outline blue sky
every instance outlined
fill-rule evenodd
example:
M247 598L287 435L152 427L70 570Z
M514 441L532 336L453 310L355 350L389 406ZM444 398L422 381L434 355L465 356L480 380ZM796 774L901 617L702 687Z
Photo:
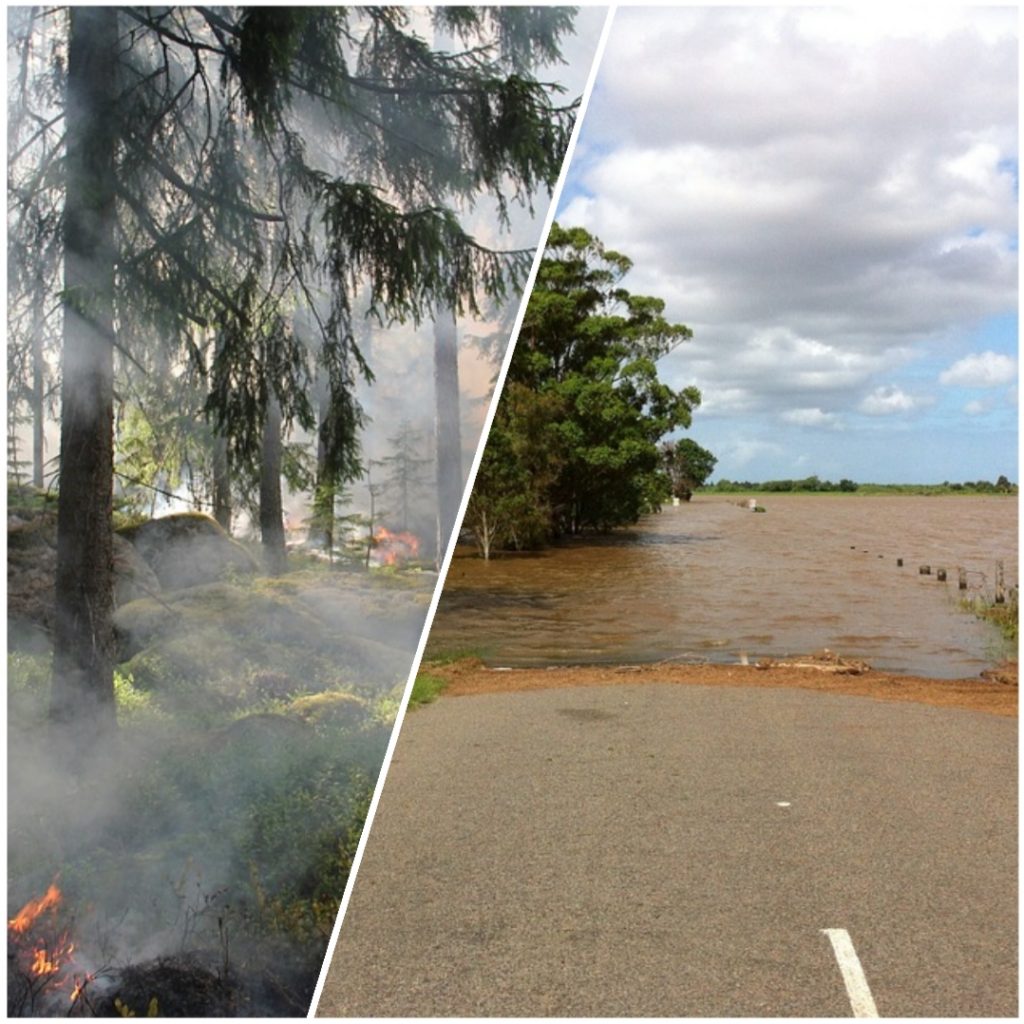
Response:
M939 8L923 20L897 5L880 18L866 8L621 8L615 21L557 217L564 224L581 224L635 261L627 287L666 299L668 316L693 328L694 340L663 361L663 376L676 385L696 383L705 396L689 434L720 458L715 476L750 480L807 475L884 482L1017 478L1018 268L1017 18L1014 9Z

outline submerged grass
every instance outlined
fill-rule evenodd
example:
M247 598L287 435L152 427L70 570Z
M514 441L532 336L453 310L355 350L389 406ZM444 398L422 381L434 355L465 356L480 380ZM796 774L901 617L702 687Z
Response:
M1019 604L1016 590L1012 590L1005 602L999 603L980 597L962 600L960 607L997 627L1005 641L1013 646L1015 656L1019 637Z

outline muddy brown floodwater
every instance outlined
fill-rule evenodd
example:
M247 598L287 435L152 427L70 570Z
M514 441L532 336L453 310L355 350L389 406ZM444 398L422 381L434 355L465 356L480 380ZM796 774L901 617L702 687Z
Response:
M968 596L992 595L997 561L1003 561L1007 587L1018 583L1016 498L762 495L763 515L741 508L731 496L703 496L645 519L635 528L605 538L582 538L537 554L500 557L486 563L469 548L458 549L433 623L428 654L473 647L492 665L522 666L676 661L722 663L793 656L825 648L884 670L948 680L973 676L1009 654L994 628L961 611L956 567L968 570ZM936 580L939 568L947 569L947 583ZM932 566L932 575L919 575L923 563Z

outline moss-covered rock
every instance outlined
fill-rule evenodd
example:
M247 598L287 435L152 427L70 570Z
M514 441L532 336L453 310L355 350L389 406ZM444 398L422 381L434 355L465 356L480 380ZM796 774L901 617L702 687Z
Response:
M34 627L50 633L54 626L57 528L56 506L53 500L41 495L24 497L24 488L15 494L21 498L8 517L8 615L13 646L21 646L21 640L29 637ZM159 594L161 587L158 578L129 541L115 534L113 544L114 604L118 606L144 596Z
M315 726L327 726L345 729L358 728L370 720L372 712L366 701L351 693L340 691L329 691L303 696L292 701L286 709L287 714Z
M123 668L141 689L161 691L169 701L191 684L209 690L212 703L250 707L328 690L355 688L367 694L378 694L406 675L425 615L425 600L401 591L381 595L353 584L345 575L333 576L333 588L322 579L292 579L291 586L269 585L263 577L245 583L212 583L133 601L116 610L114 618Z
M261 751L266 754L278 748L288 751L296 750L309 736L309 726L293 717L271 713L255 713L237 719L217 731L211 739L229 745L237 745L244 750Z
M122 529L120 535L131 542L156 575L164 589L176 589L190 587L240 575L256 574L260 568L255 558L240 544L232 539L214 519L202 513L178 513L154 519Z

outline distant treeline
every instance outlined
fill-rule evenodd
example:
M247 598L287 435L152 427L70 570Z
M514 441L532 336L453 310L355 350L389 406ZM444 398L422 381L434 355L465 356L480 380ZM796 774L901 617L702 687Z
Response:
M831 492L869 494L912 494L929 495L952 494L1018 494L1018 486L1001 475L995 483L985 480L958 482L945 481L940 484L891 484L859 483L845 478L836 483L813 475L802 479L786 479L757 482L722 479L700 489L706 493L827 493Z

